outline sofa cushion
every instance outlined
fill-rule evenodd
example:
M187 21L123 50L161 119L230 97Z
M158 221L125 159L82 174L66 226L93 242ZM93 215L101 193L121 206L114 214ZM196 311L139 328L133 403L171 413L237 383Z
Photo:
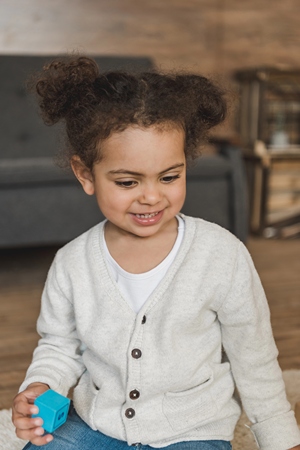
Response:
M77 181L75 177L71 171L65 171L54 165L53 158L49 157L38 157L34 158L4 159L0 160L0 188L5 186L30 184L31 185L35 184L38 185L46 183L71 182Z
M228 159L223 156L217 155L212 156L203 156L198 158L193 162L189 165L187 172L187 177L191 179L201 177L207 178L216 177L216 178L225 177L232 172L233 167L231 163Z

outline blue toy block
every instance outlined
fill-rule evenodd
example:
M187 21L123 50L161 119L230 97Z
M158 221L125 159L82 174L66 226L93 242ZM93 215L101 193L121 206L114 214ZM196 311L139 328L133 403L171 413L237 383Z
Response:
M67 419L68 412L70 404L70 400L67 398L50 389L35 399L34 403L39 409L38 414L32 415L32 418L37 417L42 418L44 422L42 426L48 433L51 433L61 426Z

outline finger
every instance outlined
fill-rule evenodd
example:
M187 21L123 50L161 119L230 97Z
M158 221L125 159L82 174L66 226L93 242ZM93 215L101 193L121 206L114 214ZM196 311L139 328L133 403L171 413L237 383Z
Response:
M32 385L28 387L28 388L21 392L15 397L14 402L15 403L21 400L29 404L33 404L36 398L39 396L44 392L49 389L49 387L43 384L39 384L37 385Z
M49 386L44 384L37 383L36 385L32 384L26 389L15 396L14 400L14 404L16 404L20 401L22 401L29 404L33 404L36 398L42 394L44 392L49 389Z
M27 389L21 392L15 396L14 401L15 402L21 399L24 401L25 401L32 404L36 398L40 395L39 391L33 388L27 388Z
M38 414L39 410L37 406L30 404L23 400L24 399L20 399L15 401L13 409L13 418L15 414L25 416L29 416L33 414Z
M20 430L31 430L35 428L40 427L43 425L43 420L40 418L29 418L19 417L21 418L16 418L14 422L15 427Z
M20 438L26 440L28 440L32 442L32 440L37 438L43 436L45 432L43 428L41 427L36 427L32 429L23 429L17 428L16 431L16 435Z
M35 438L31 441L32 443L33 444L37 446L41 446L45 445L53 440L53 436L49 434L48 434L41 437L37 437Z
M20 438L24 440L27 440L31 442L36 445L43 445L49 442L53 439L53 436L49 434L45 434L45 430L41 427L35 427L37 428L27 430L17 429L16 430L16 435Z

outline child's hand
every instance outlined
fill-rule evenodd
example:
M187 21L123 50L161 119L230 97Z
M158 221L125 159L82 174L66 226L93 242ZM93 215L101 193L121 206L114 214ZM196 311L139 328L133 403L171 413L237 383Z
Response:
M49 389L49 386L43 383L33 383L27 387L27 389L17 395L14 400L12 411L12 419L16 429L16 434L19 438L30 441L33 445L40 446L47 444L54 438L49 434L44 435L44 429L42 428L43 420L40 418L31 418L31 415L38 413L38 408L34 404L34 400L40 395Z

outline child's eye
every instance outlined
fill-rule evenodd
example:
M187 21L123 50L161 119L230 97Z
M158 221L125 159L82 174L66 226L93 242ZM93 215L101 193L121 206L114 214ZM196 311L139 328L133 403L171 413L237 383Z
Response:
M162 181L162 182L166 183L170 183L175 180L179 178L181 176L177 175L172 175L174 176L166 176L161 179Z
M132 180L128 181L115 181L115 183L116 185L121 187L128 188L132 187L136 185L136 182Z

